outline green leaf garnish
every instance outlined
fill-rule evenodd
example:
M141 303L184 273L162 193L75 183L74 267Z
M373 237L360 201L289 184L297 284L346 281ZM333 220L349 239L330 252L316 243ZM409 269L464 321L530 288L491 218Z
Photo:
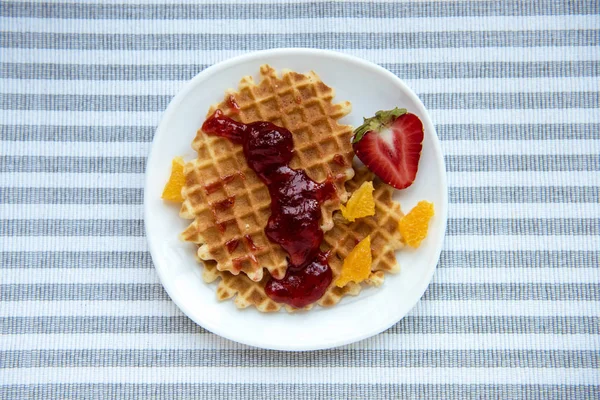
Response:
M371 131L375 131L379 132L383 127L388 125L400 116L407 113L407 109L395 107L394 109L385 111L381 110L376 112L374 117L368 118L363 118L364 121L363 124L354 130L354 135L352 139L351 143L354 144L360 141L367 132Z

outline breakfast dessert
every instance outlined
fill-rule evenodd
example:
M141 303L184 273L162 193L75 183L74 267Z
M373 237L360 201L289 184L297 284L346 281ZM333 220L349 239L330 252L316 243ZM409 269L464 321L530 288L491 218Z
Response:
M264 267L276 279L284 278L287 268L286 253L279 245L269 240L264 229L271 214L269 189L245 160L243 146L225 137L208 134L201 128L191 144L199 157L185 165L185 182L182 192L184 200L180 216L194 221L182 235L183 240L199 244L198 255L202 260L215 260L219 270L235 274L244 273L253 280L261 281ZM343 184L354 175L351 165L354 154L350 142L352 127L337 123L339 119L349 113L351 108L348 102L333 104L334 91L323 83L315 73L301 74L284 70L280 78L271 67L265 65L260 68L261 80L257 85L251 77L243 77L237 91L226 93L225 100L209 110L209 117L217 111L242 123L265 121L288 130L293 135L293 154L289 163L289 168L304 170L309 178L315 182L330 181L337 194L322 203L321 229L326 230L332 229L332 213L348 198ZM267 143L264 151L273 150ZM257 158L264 158L262 153Z
M315 305L334 306L346 295L357 295L364 285L379 286L384 282L385 272L398 273L396 252L405 246L418 247L426 235L433 208L432 203L420 202L406 217L392 198L394 190L409 187L416 178L423 139L423 125L417 116L399 108L379 112L354 131L337 121L350 111L350 102L333 104L334 91L322 82L314 72L304 74L284 70L280 77L269 65L260 68L261 81L257 84L251 77L243 77L236 93L228 90L223 101L212 107L192 143L199 157L185 164L181 158L173 160L171 177L162 196L165 200L182 203L180 216L193 221L181 235L181 239L198 244L197 258L204 265L203 278L206 282L217 281L217 299L231 299L239 309L252 306L263 312L307 310ZM365 164L353 167L354 154Z
M358 295L362 286L356 282L349 282L339 288L335 283L341 274L344 261L359 242L368 237L371 243L370 250L373 255L372 264L368 265L369 275L365 281L367 285L378 286L382 284L384 279L384 272L398 272L399 268L396 261L395 251L403 247L402 238L398 230L398 225L403 216L398 203L393 202L392 197L393 189L376 178L374 185L373 199L375 204L375 215L349 222L338 211L334 213L334 228L325 233L321 249L329 253L329 265L333 272L333 280L326 292L316 303L322 306L331 306L337 304L344 295ZM241 309L252 305L262 312L277 311L284 305L273 300L265 293L266 278L259 282L254 282L242 274L234 275L225 271L219 271L214 263L205 264L203 277L206 282L212 282L220 278L217 288L217 299L224 300L234 297L234 304ZM355 177L345 185L349 192L374 178L374 174L363 167L358 169ZM294 311L293 307L286 305L287 311ZM307 305L303 309L309 309L312 305Z

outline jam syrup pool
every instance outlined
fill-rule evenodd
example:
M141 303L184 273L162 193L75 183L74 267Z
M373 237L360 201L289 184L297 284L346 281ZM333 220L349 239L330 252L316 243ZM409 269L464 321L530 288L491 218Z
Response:
M205 133L220 136L242 145L247 164L267 186L271 199L271 215L264 232L270 240L280 245L289 254L286 276L280 280L270 278L265 287L265 292L271 299L300 308L307 306L322 297L332 281L332 272L327 261L327 255L320 251L320 246L323 239L323 232L320 228L321 208L322 203L337 196L336 188L329 179L322 183L318 183L309 178L303 170L296 170L289 167L294 151L292 133L286 129L265 121L260 121L247 124L238 122L224 115L221 110L217 110L202 124L202 129Z

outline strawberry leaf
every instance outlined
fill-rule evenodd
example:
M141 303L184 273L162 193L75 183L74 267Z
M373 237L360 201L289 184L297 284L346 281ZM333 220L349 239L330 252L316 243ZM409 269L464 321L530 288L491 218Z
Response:
M394 109L385 111L381 110L376 112L374 117L368 118L363 118L364 121L362 125L355 129L351 143L354 144L359 142L364 136L364 135L370 131L374 131L379 132L384 127L391 123L400 116L407 113L407 109L395 107Z

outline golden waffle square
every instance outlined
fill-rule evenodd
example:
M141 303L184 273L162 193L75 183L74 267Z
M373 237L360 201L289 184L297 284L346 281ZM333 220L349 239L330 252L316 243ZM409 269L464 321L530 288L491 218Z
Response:
M194 220L182 234L182 239L199 245L198 256L203 260L216 260L216 269L238 275L241 271L254 281L263 280L263 268L267 268L271 276L280 279L284 277L287 266L286 254L280 246L269 241L264 232L270 213L270 196L266 186L247 165L241 146L221 137L208 135L199 130L191 146L199 156L184 167L186 180L182 193L184 200L180 214L184 218ZM323 83L314 72L303 74L283 70L281 77L267 64L260 68L261 80L257 85L250 75L241 79L237 92L229 91L221 103L212 107L209 116L218 108L228 116L244 123L267 121L286 128L293 134L295 153L290 165L294 169L304 169L312 180L320 183L330 178L335 184L340 199L323 204L322 230L332 229L332 214L347 197L344 183L353 176L352 162L353 154L351 143L352 127L338 124L338 120L350 112L350 102L333 103L334 91Z
M363 286L352 282L341 288L335 286L335 281L339 275L343 264L343 260L359 241L370 235L373 260L371 276L365 281L365 285L380 286L384 280L384 272L399 272L395 252L404 246L398 229L398 223L403 215L399 204L392 201L393 188L383 183L364 167L358 168L355 177L345 184L350 194L366 181L374 180L375 215L371 217L361 218L352 223L347 221L337 212L332 216L335 223L333 229L325 233L322 249L331 252L329 262L334 277L331 285L317 304L326 307L336 305L344 295L357 295ZM234 304L240 308L255 306L259 311L266 312L279 311L283 305L289 311L298 311L295 308L275 302L266 295L264 288L269 276L264 276L260 282L252 281L242 274L236 275L218 270L215 262L204 262L203 278L207 282L212 282L221 277L217 287L217 300L225 300L234 297ZM312 305L305 308L311 309Z
M366 283L370 285L379 286L384 282L384 272L398 273L399 269L396 258L396 251L404 247L403 241L398 228L398 224L403 215L400 205L392 200L394 189L384 183L365 167L358 167L353 179L347 182L346 186L349 193L355 192L365 181L373 181L374 189L375 215L358 219L354 222L346 221L339 211L334 214L334 227L324 235L324 239L321 248L325 251L330 251L329 264L333 272L333 283L340 274L344 260L356 245L367 236L371 235L372 265L372 273ZM331 306L338 303L350 285L358 287L359 292L361 286L351 282L343 288L338 288L333 284L325 294L317 303L323 306Z

